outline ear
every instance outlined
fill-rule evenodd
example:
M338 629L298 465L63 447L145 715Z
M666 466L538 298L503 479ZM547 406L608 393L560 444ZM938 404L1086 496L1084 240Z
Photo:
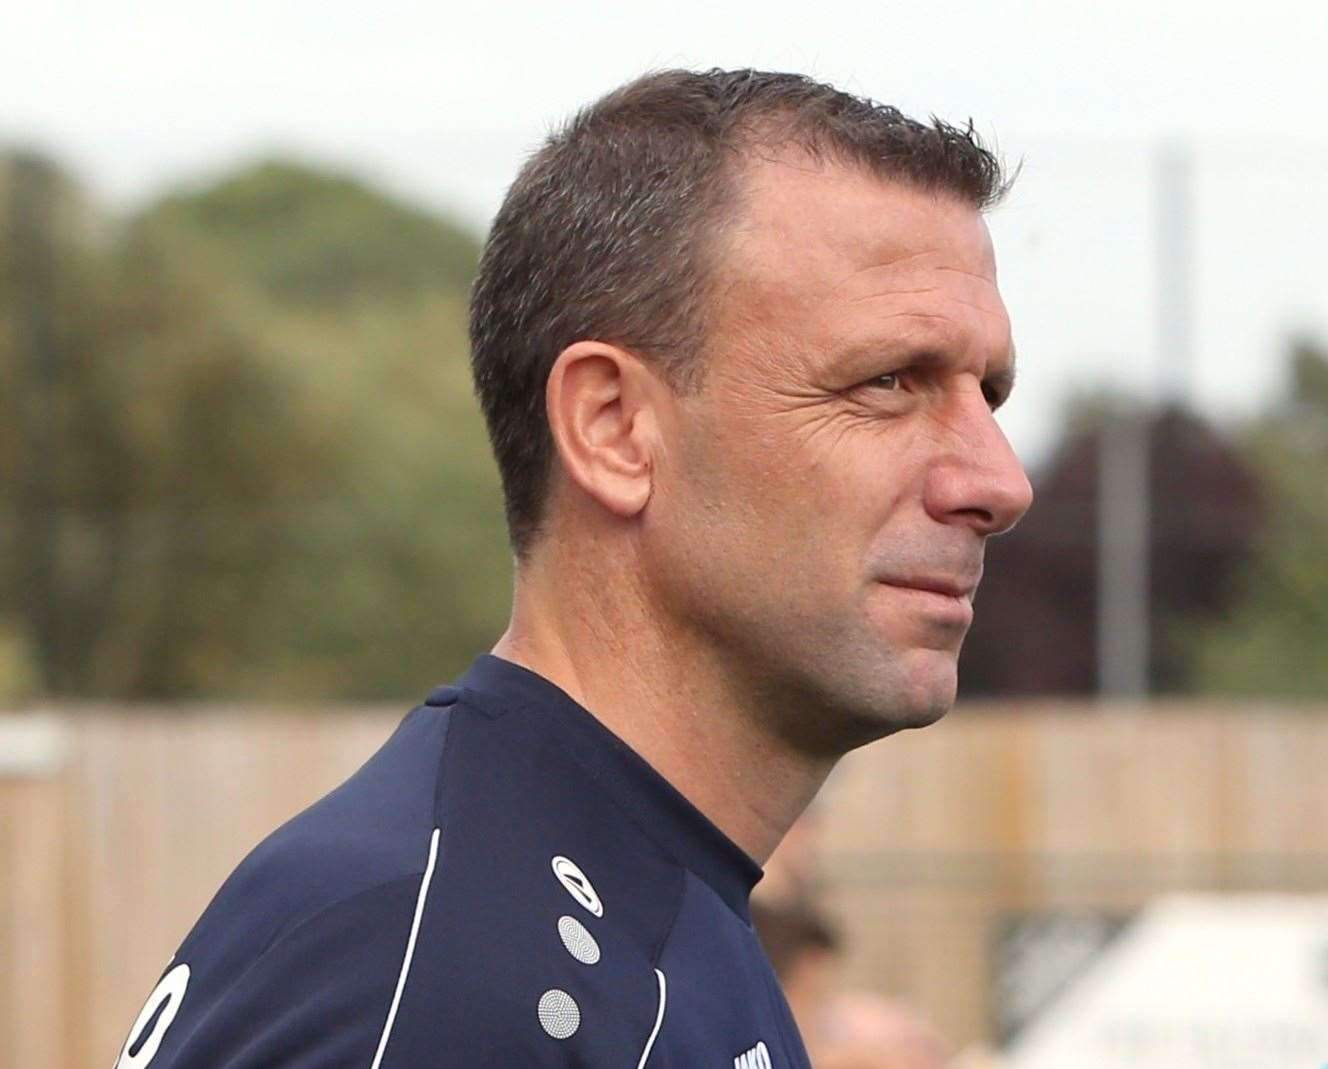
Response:
M567 477L609 512L624 519L635 516L646 506L653 488L654 462L659 448L657 405L664 401L665 386L638 357L615 345L594 341L578 341L559 353L546 384L546 410L553 441Z

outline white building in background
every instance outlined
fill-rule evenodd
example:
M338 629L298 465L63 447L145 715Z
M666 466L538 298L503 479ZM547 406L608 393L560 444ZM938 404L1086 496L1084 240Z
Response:
M1028 1024L1005 1053L1008 1069L1282 1069L1328 1069L1328 896L1258 895L1189 895L1163 898L1141 912L1130 928L1108 946L1096 963L1042 1015Z

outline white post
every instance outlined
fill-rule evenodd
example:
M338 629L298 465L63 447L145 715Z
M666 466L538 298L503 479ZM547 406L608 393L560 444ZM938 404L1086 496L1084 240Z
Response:
M1152 402L1157 397L1165 403L1183 403L1188 396L1193 344L1191 293L1192 259L1192 169L1189 148L1181 142L1164 143L1156 153L1157 315L1156 391L1135 415L1111 418L1103 428L1099 443L1097 654L1099 694L1113 698L1142 698L1150 692L1149 665L1151 652L1150 591L1151 520L1149 431Z

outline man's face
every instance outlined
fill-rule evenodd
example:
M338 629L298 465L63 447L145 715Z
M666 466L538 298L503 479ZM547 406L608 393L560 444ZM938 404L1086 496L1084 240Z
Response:
M722 247L705 385L698 393L677 398L666 458L645 529L657 594L675 621L724 659L727 670L778 701L784 729L829 753L938 718L954 703L958 651L969 625L987 537L1011 527L1031 504L1031 486L992 414L1009 390L1013 369L1010 325L997 286L991 239L978 212L953 197L925 193L854 170L793 159L752 164L738 218Z

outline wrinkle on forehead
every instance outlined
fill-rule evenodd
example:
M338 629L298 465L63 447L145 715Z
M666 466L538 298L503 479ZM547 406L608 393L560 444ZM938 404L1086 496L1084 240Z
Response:
M933 194L840 167L794 168L779 161L754 166L742 208L743 226L729 233L717 287L721 312L716 322L728 323L728 341L744 347L762 335L768 345L772 333L784 334L781 347L787 360L791 342L809 343L815 348L870 331L873 322L919 318L986 342L983 347L1007 347L1010 323L996 284L994 252L986 225L978 210L944 194Z
M858 304L866 301L906 296L923 296L942 292L939 286L923 290L889 291L882 293L875 293L853 298L845 303ZM1005 316L1004 309L966 300L953 294L944 294L942 299L948 303L970 308L983 314L1004 320Z
M985 283L994 283L994 278L979 273L967 271L963 269L944 265L939 265L933 270L944 272L952 272L967 275Z
M941 289L954 290L958 287L967 292L993 293L996 289L994 263L982 264L990 271L974 270L949 262L958 252L957 246L945 250L929 249L895 259L875 262L855 269L844 275L829 287L829 293L853 299L855 291L880 287L884 290L903 294L908 292L923 293ZM929 256L934 262L915 262Z
M952 244L943 251L928 250L919 256L864 267L842 276L825 296L826 305L865 311L864 305L879 301L883 310L905 305L919 312L945 312L962 318L964 308L1001 324L1009 321L993 275L954 264L955 257L974 254L972 248Z
M932 249L923 249L874 263L870 267L856 269L830 286L832 292L850 283L864 271L891 270L898 270L900 266L912 261L934 253Z

